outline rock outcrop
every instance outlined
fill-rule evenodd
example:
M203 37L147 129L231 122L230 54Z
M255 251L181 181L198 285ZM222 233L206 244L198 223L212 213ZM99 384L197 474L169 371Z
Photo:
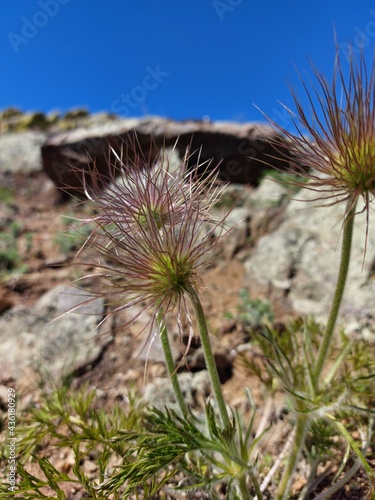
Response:
M15 133L6 133L0 134L0 173L6 173L13 174L20 172L27 174L41 170L41 147L47 137L46 132L26 130L27 131Z
M161 149L175 146L181 159L189 148L191 155L189 162L193 164L212 161L212 165L220 165L220 177L226 181L244 184L257 185L262 174L267 167L267 162L280 169L288 166L288 159L275 159L278 155L270 141L275 138L275 133L270 127L260 124L240 124L225 122L212 122L188 121L178 122L162 118L146 118L144 119L117 119L87 126L82 126L74 130L57 133L48 138L42 147L43 168L50 178L60 187L65 189L69 186L71 191L79 191L82 187L82 177L77 175L77 171L88 170L94 166L104 176L108 173L109 163L113 158L110 152L112 147L119 154L122 149L139 150L153 159Z
M284 214L282 223L273 231L260 238L246 264L248 285L254 295L263 294L276 300L286 298L295 312L302 314L311 314L324 321L328 314L336 281L340 259L342 224L345 206L341 204L325 207L319 206L319 202L312 201L317 198L317 193L307 190L301 190L295 197L299 199L290 202ZM363 336L375 339L375 318L373 304L375 293L374 267L375 257L375 233L369 230L365 260L366 230L366 213L359 213L356 217L349 273L341 310L341 317L351 329L361 331ZM373 225L373 215L370 211L370 229Z
M3 379L26 380L32 376L35 370L40 371L57 380L95 362L110 339L106 336L99 335L97 328L104 314L104 305L102 299L97 299L87 304L79 305L87 299L85 292L69 286L52 289L40 298L32 308L21 306L15 306L0 316L0 341L2 350L1 375ZM78 305L76 313L63 313Z

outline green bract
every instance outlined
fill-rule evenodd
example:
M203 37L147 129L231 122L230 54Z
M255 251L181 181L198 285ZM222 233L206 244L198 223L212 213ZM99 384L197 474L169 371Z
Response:
M367 142L360 143L356 143L351 147L348 145L345 149L343 148L342 153L338 158L337 163L333 170L333 174L338 180L342 182L343 189L346 189L351 192L360 194L365 197L375 193L375 139L372 139Z

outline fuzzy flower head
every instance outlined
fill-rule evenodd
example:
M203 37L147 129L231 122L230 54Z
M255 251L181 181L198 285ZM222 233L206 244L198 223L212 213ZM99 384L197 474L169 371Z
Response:
M153 160L139 152L131 157L123 154L117 154L115 150L111 151L115 159L110 175L95 178L94 186L106 186L105 191L85 189L87 197L101 207L100 214L95 221L106 225L109 219L120 228L129 225L134 228L134 224L146 227L150 225L155 225L160 229L165 226L178 224L185 216L187 206L194 211L198 211L203 219L208 218L208 210L220 195L221 190L216 184L217 173L216 169L209 170L209 164L201 164L189 170L188 167L189 155L187 151L182 161L177 164L171 160L176 152L173 148L169 155L162 152ZM204 193L211 184L208 196Z
M285 148L294 150L295 158L291 170L308 178L308 182L302 186L319 192L317 199L327 201L327 206L343 201L347 202L347 213L356 206L358 199L362 197L364 201L364 210L368 211L375 194L375 62L369 71L362 53L357 59L352 55L349 64L349 75L346 79L337 48L334 76L331 84L319 71L313 70L318 84L309 91L307 83L301 80L311 107L305 110L296 94L292 92L297 114L291 112L292 120L300 135L295 135L273 123L276 128L283 133L287 140L283 143L279 138L275 145L280 153L284 155ZM306 130L312 141L302 131Z
M97 274L89 275L101 278L102 287L97 295L106 298L112 309L111 315L122 310L128 310L135 305L141 306L141 310L151 310L153 323L159 313L165 314L175 309L188 315L187 299L193 290L197 291L201 286L199 271L207 262L207 254L218 241L217 233L223 228L224 220L215 221L210 214L211 207L217 201L222 188L216 184L217 169L208 172L202 177L202 164L187 170L187 156L176 168L171 168L168 157L164 155L151 165L146 165L141 162L131 163L119 154L116 165L117 177L113 175L107 188L98 193L87 188L87 193L95 208L94 216L84 222L95 223L95 228L83 248L90 247Z

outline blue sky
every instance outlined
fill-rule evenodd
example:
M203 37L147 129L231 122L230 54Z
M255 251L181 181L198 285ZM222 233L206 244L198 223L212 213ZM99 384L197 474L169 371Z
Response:
M375 38L375 4L371 0L217 0L18 0L2 2L0 21L1 33L0 56L1 73L0 86L0 109L11 106L19 107L26 111L41 110L46 112L84 106L93 111L110 111L125 116L159 115L177 119L201 119L205 117L216 120L258 121L263 119L254 103L282 125L286 118L279 101L291 105L288 82L299 88L294 64L302 73L309 70L308 58L312 59L318 69L330 77L335 56L334 29L336 30L342 61L346 62L348 42L352 41L354 50L364 49L366 56L371 59Z

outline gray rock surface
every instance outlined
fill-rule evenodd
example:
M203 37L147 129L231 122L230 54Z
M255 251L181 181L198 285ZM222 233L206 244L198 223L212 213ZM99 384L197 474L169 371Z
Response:
M29 131L14 133L4 133L0 134L0 172L8 173L13 173L20 172L29 173L42 170L41 147L48 135L41 131Z
M158 378L145 387L143 398L145 402L161 410L162 410L166 407L179 411L179 410L171 382L169 378ZM195 406L196 402L196 395L199 394L204 397L209 395L210 386L208 373L205 369L196 373L191 373L187 372L178 374L178 378L185 401L188 406Z
M39 370L57 380L66 375L93 363L97 360L108 341L108 337L104 335L99 335L97 327L104 313L104 307L103 300L97 299L78 308L76 312L68 313L53 321L57 317L76 305L80 304L88 298L84 292L70 286L55 288L42 296L32 308L16 306L0 316L1 372L2 379L12 378L18 380L30 377L35 370Z
M282 224L272 232L260 238L253 253L246 262L247 282L251 290L261 293L270 294L274 297L287 295L295 312L306 314L313 314L322 319L327 317L337 276L341 247L341 230L345 206L340 204L329 207L321 207L318 203L313 201L317 196L314 192L303 190L296 196L300 201L291 201L287 207ZM365 317L374 319L373 299L375 295L374 265L375 255L375 233L372 222L374 218L370 213L370 227L367 244L367 254L364 262L366 223L366 214L362 213L356 216L350 269L341 311L346 321L357 322ZM359 211L363 207L359 201Z

